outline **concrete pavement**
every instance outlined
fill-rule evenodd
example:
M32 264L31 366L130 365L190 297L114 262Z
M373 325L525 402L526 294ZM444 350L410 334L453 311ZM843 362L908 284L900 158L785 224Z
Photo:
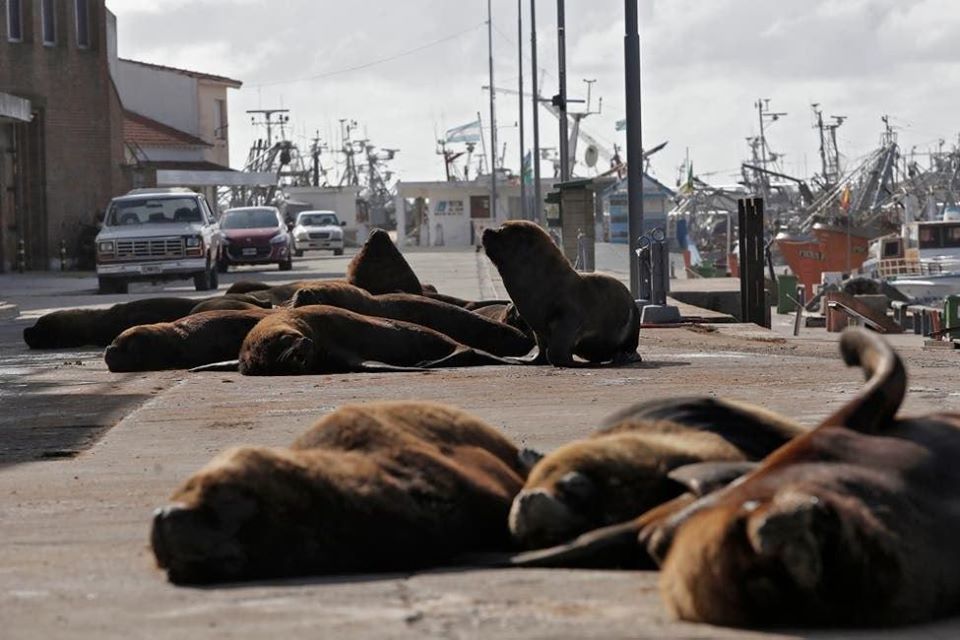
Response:
M606 415L632 402L670 396L708 393L755 402L812 424L848 399L860 384L859 374L842 366L830 339L795 341L744 327L644 330L641 341L644 364L619 369L561 370L545 367L496 367L413 373L312 376L292 378L245 378L236 374L167 372L119 375L107 373L98 351L28 352L18 334L29 320L0 322L0 581L0 618L3 638L220 638L300 635L337 638L701 638L795 637L810 634L748 632L676 623L661 608L654 573L550 570L431 571L412 574L324 578L197 589L171 587L153 566L147 543L151 509L163 503L175 486L219 451L237 444L286 445L323 414L344 403L396 399L426 399L456 404L499 427L518 442L545 450L590 432ZM503 295L502 285L481 253L450 251L409 251L408 259L421 278L447 293L470 298ZM95 279L41 276L0 276L1 296L18 304L28 318L55 307L116 302L93 294ZM909 344L903 350L912 376L907 411L960 408L954 352L923 352ZM294 273L246 271L226 277L283 280L341 275L349 257L297 260ZM949 621L885 633L886 637L956 637L960 623ZM137 287L132 296L180 293L195 295L186 284L167 288ZM819 632L816 637L876 637L877 632Z

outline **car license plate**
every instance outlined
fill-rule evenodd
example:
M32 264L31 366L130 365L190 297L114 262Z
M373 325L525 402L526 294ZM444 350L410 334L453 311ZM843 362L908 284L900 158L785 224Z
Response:
M158 265L144 265L140 267L143 274L156 274L161 272L161 267Z
M243 256L256 256L257 252L257 248L243 248L242 253Z

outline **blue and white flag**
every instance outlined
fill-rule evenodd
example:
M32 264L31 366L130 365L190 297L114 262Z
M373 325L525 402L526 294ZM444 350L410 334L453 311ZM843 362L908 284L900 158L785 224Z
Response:
M482 134L481 123L479 119L476 121L450 129L445 133L445 141L448 143L475 143L480 142Z

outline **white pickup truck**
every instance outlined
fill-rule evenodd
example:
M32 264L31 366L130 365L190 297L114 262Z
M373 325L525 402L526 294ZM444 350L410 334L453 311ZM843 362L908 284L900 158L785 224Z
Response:
M221 252L222 236L217 219L203 195L184 188L165 189L136 189L111 201L106 212L103 227L96 239L97 271L100 293L126 293L130 281L161 281L193 278L196 291L216 289L218 285L216 265Z

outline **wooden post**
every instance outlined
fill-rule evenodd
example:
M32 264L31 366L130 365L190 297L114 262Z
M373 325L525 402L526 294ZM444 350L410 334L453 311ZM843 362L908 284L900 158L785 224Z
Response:
M764 275L764 251L765 247L763 235L764 203L762 198L738 199L739 227L741 314L741 322L758 324L770 328L766 307Z

